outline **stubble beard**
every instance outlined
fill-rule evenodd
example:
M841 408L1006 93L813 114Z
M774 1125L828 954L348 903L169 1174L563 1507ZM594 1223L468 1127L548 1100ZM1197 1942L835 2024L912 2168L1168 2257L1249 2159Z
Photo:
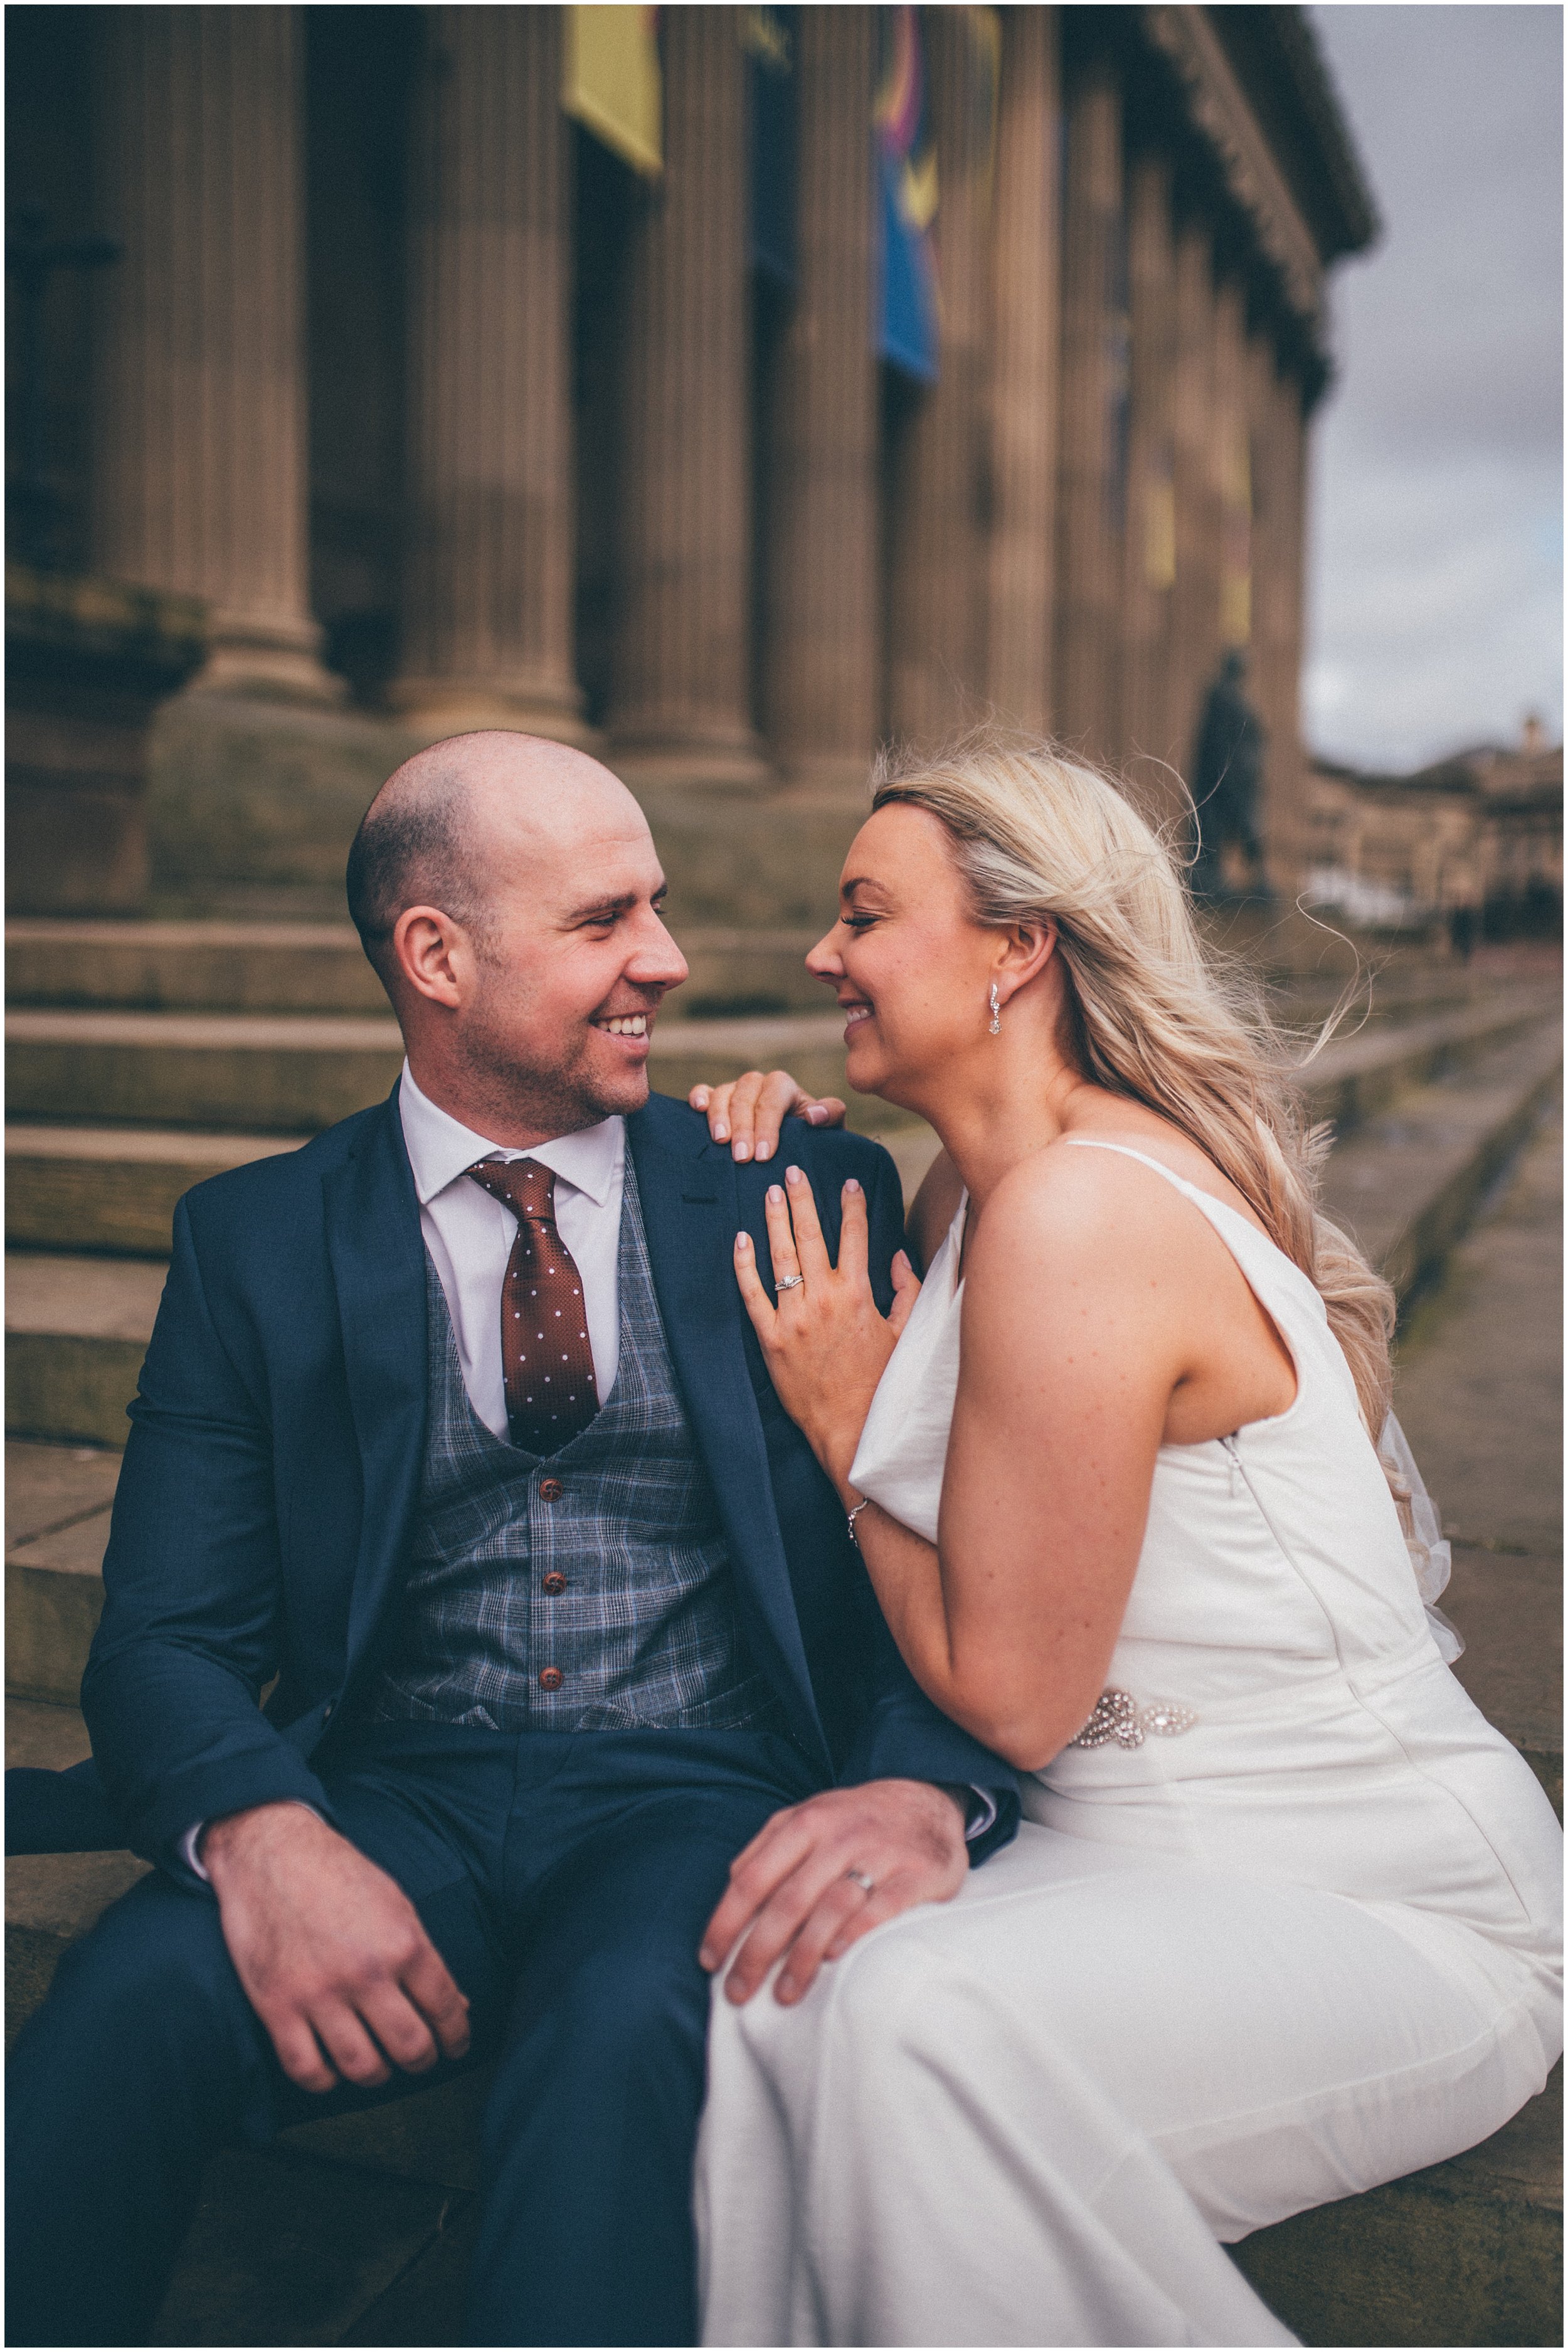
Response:
M647 1068L629 1066L615 1078L593 1069L591 1035L580 1034L553 1052L531 1050L512 1024L493 1016L500 1009L486 1006L466 1025L461 1055L469 1099L490 1109L496 1124L525 1121L547 1137L573 1133L642 1108L650 1092Z

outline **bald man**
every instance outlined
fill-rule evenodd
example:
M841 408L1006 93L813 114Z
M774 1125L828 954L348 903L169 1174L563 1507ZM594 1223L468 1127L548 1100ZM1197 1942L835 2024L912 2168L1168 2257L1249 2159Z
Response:
M768 1171L719 1146L698 1112L648 1093L649 1033L687 965L660 918L666 884L640 807L614 775L576 751L489 731L434 745L392 776L363 822L348 864L350 911L400 1021L407 1058L393 1097L310 1142L198 1186L176 1210L172 1269L134 1404L83 1704L114 1835L159 1864L67 1958L12 2062L8 2340L79 2346L146 2340L211 2153L487 2061L484 2213L470 2282L467 2340L485 2344L689 2345L697 2325L689 2185L711 1975L731 1998L802 1998L828 1949L917 1901L944 1899L1016 1820L1012 1776L921 1697L886 1636L833 1490L773 1393L731 1270L738 1228L763 1248ZM891 1162L865 1140L795 1122L786 1134L835 1249L842 1214L868 1217L874 1285L886 1312L902 1214Z

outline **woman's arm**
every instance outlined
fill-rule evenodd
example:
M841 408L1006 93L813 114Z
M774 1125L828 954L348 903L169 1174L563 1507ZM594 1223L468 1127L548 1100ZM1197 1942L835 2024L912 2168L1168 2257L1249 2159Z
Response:
M920 1687L962 1727L1023 1769L1039 1769L1081 1727L1101 1689L1142 1547L1153 1468L1173 1388L1186 1372L1195 1302L1163 1197L1111 1181L1073 1152L1016 1170L993 1195L974 1234L965 1282L962 1370L935 1548L870 1504L855 1528L889 1628ZM869 1349L853 1302L853 1266L843 1296L791 1188L805 1285L784 1293L763 1339L775 1385L848 1506L848 1471L890 1338ZM796 1265L782 1204L773 1238L775 1278ZM752 1267L753 1318L763 1292Z

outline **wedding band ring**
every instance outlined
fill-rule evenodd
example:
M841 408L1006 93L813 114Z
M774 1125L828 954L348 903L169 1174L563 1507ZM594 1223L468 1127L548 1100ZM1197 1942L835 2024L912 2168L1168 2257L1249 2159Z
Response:
M775 1291L782 1292L803 1285L805 1277L799 1273L778 1279L774 1285Z
M875 1891L875 1883L870 1875L857 1868L849 1868L845 1874L846 1878L854 1883L865 1893L868 1895Z

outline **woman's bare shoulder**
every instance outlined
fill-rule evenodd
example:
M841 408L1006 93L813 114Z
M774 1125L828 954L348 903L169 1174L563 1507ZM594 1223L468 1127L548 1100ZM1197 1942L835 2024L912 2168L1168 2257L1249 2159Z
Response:
M1184 1204L1179 1193L1122 1151L1079 1149L1066 1136L1019 1160L996 1185L978 1223L973 1250L977 1256L984 1242L1014 1253L1031 1244L1047 1244L1052 1256L1068 1251L1082 1269L1094 1258L1122 1261L1143 1242L1159 1248L1167 1243L1171 1225L1181 1221Z

